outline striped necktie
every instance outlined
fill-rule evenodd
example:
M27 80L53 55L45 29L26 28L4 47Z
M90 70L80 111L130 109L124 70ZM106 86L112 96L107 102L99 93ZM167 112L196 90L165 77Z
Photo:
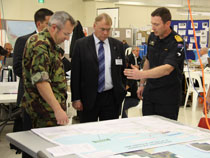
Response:
M103 92L103 91L105 87L105 60L104 53L104 49L103 45L104 43L105 42L101 41L98 43L100 44L98 52L98 57L99 71L98 86L98 91L99 93Z

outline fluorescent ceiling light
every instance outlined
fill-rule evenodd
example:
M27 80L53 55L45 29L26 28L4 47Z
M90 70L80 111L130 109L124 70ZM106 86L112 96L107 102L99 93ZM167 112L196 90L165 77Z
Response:
M141 2L135 2L129 1L125 1L123 2L117 2L117 4L130 5L147 5L145 3Z
M181 7L185 7L183 5L179 4L166 4L162 6L169 7L174 7L178 8Z

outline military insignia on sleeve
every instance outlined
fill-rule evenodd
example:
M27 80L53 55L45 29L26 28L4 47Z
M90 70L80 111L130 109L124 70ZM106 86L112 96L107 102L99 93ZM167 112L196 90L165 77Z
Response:
M150 41L149 44L149 45L154 46L155 42L154 41Z
M176 35L174 37L177 42L182 42L184 40L180 37L182 36Z

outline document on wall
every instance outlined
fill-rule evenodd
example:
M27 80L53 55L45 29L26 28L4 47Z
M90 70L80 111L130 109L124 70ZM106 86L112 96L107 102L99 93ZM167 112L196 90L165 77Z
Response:
M124 119L120 119L105 121L89 123L66 126L53 127L47 128L32 129L33 132L45 139L49 141L58 145L62 145L72 146L77 145L88 144L89 148L94 150L86 151L81 151L79 154L89 158L100 158L99 153L103 153L107 155L111 154L115 154L137 150L141 150L145 149L186 142L208 138L210 137L210 133L204 132L199 130L199 129L177 124L171 121L165 120L159 117L151 116L144 116L146 117L141 117Z
M178 26L179 24L179 29L186 29L186 23L179 23Z
M188 35L193 35L193 30L188 30Z
M176 25L174 25L174 28L173 28L175 32L179 33L178 32L178 26Z
M131 38L131 29L126 29L126 38Z
M179 29L178 34L182 36L186 35L186 30L180 30Z
M202 28L208 28L208 22L203 22L202 24Z

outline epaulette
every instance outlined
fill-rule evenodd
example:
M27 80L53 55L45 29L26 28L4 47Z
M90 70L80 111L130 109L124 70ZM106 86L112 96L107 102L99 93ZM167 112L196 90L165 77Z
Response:
M174 37L177 42L183 42L183 40L181 36L177 35L174 36Z

